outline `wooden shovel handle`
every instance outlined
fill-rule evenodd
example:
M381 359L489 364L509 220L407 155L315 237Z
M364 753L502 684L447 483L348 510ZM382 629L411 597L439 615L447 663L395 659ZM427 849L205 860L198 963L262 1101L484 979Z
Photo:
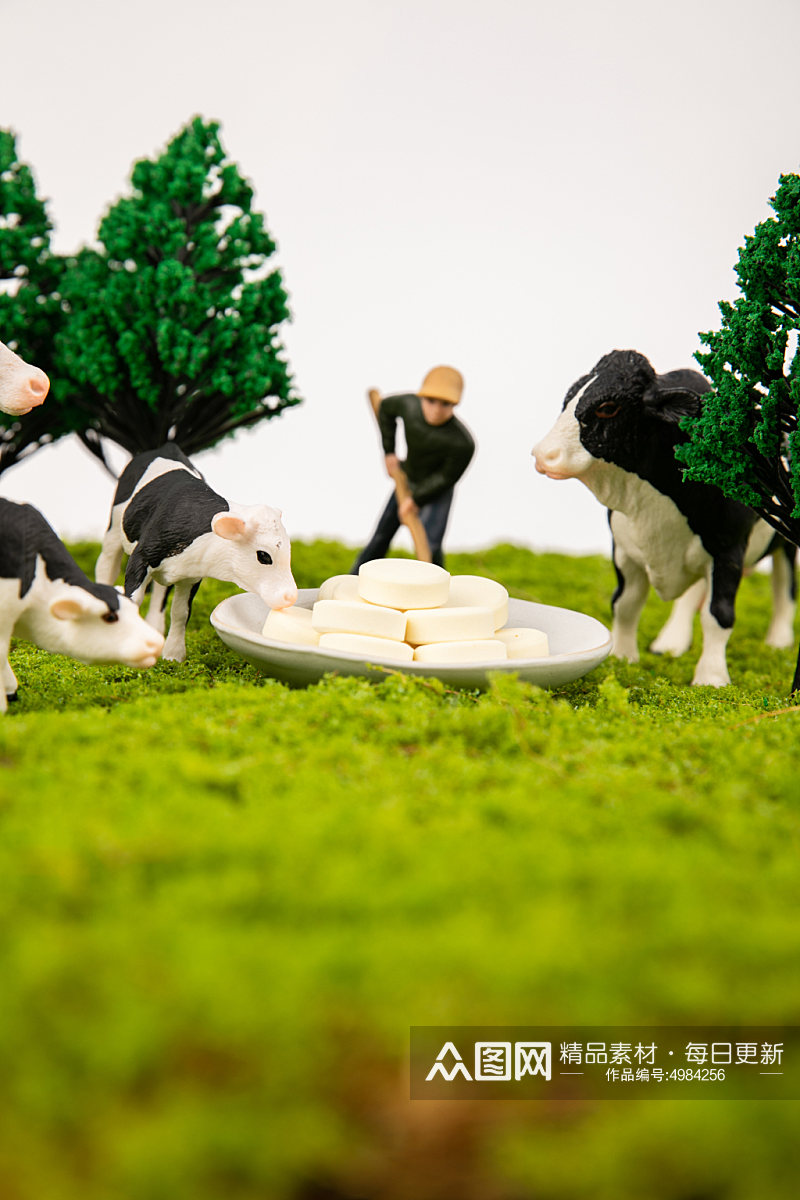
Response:
M407 526L412 538L417 558L421 561L432 562L432 557L426 532L417 514L409 514L405 518L401 518L401 522ZM398 509L403 501L411 495L407 478L404 471L398 466L389 472L395 484L395 492ZM381 402L381 394L375 389L370 389L368 395L374 414L377 420Z

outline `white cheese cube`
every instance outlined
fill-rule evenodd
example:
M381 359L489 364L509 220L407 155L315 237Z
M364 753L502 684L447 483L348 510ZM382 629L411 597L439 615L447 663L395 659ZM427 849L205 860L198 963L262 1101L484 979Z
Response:
M521 627L517 628L506 628L498 630L494 635L506 645L509 658L533 658L549 656L549 645L547 635L543 632L534 628Z
M501 662L507 659L505 643L492 638L455 642L430 643L416 647L414 651L414 661L419 663L444 664L470 662Z
M305 645L317 645L320 636L312 625L312 615L311 610L295 606L285 610L270 609L261 633L265 638L286 643Z
M347 633L325 633L320 636L319 645L320 650L340 651L358 656L371 662L389 661L396 662L411 662L413 658L413 649L404 642L377 637Z
M346 601L356 601L360 599L358 591L358 576L349 575L338 575L331 577L323 582L318 591L318 600L331 599Z
M411 610L407 612L406 640L413 645L419 645L424 643L490 639L494 636L494 613L491 608L474 606L458 607L444 606L436 609Z
M509 594L506 588L498 582L489 578L471 575L452 575L450 581L449 597L445 607L458 606L487 606L494 610L495 631L500 628L508 621Z
M450 577L448 572L435 564L405 559L379 559L365 563L360 567L358 577L358 588L361 598L371 603L402 610L414 608L433 608L445 603L448 597Z
M312 625L320 633L351 633L403 641L406 629L406 617L404 613L392 608L365 603L361 601L328 600L319 600L314 604L312 616Z

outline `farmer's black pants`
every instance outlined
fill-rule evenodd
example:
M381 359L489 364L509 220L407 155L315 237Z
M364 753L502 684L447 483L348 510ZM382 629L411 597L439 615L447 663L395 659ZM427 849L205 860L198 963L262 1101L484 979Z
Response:
M442 544L455 489L451 487L428 503L420 507L419 516L428 538L433 563L443 566ZM370 541L362 551L351 568L351 573L356 574L363 563L386 556L392 540L400 527L395 494L392 493L380 517Z

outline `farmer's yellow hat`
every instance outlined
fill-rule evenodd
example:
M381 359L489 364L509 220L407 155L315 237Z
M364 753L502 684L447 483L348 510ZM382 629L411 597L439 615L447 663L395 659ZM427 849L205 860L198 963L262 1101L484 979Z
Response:
M459 403L461 399L464 383L462 375L454 368L447 366L436 366L428 372L419 391L420 396L441 400L455 405Z

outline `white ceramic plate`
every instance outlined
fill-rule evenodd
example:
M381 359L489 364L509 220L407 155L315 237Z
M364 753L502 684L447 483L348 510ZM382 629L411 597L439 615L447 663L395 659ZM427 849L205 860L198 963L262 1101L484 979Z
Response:
M269 610L256 594L240 593L223 600L211 614L211 623L224 643L267 674L295 686L301 686L318 681L326 673L382 677L388 670L429 677L434 676L455 687L471 689L486 687L490 674L509 673L543 687L554 687L581 677L604 660L611 651L611 637L605 626L595 619L572 610L510 598L508 625L537 628L547 633L551 654L546 657L502 661L498 663L412 664L380 663L340 651L323 651L314 646L292 645L266 638L260 633ZM310 609L317 598L318 588L299 591L298 606Z

